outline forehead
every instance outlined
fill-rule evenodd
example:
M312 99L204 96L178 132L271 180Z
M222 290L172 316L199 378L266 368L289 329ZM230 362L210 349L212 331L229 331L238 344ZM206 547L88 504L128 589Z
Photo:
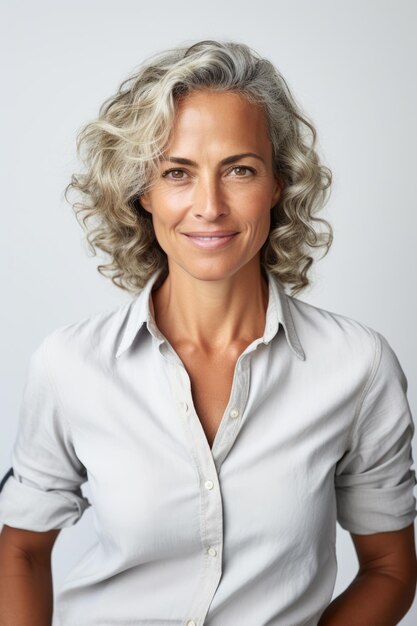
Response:
M197 89L189 93L178 97L176 103L176 111L182 111L186 108L218 108L220 113L223 107L231 107L237 109L246 109L257 110L259 113L263 108L259 105L251 102L241 93L235 90L225 91L207 88Z
M236 92L221 92L205 89L185 95L177 102L171 137L171 145L185 143L218 142L220 138L223 143L250 143L252 147L270 144L265 111L261 105L249 102L245 97Z

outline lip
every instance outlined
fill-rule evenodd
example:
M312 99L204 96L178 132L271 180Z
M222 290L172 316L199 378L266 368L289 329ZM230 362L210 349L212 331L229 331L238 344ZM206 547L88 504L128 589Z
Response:
M222 237L225 236L230 236L238 233L236 232L238 231L222 231L218 230L220 231L199 231L182 233L188 236L198 237L202 237L207 236L205 237L214 236Z
M206 249L215 250L226 247L235 237L239 233L235 232L217 231L219 232L199 233L183 233L183 234L191 244L196 246L200 248ZM219 237L219 239L205 240L198 238L201 237Z

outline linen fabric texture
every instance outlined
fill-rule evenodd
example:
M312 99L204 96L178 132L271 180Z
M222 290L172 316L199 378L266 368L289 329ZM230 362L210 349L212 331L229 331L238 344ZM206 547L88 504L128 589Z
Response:
M42 341L30 358L19 418L18 432L10 460L11 469L0 490L0 523L38 532L75 525L89 507L97 538L55 592L53 626L234 626L315 626L332 597L337 572L336 523L351 533L369 534L402 529L413 523L416 513L412 443L414 424L407 397L407 379L395 353L383 334L351 318L315 306L287 294L279 280L267 271L269 298L263 335L252 342L237 358L230 398L211 447L194 407L189 375L176 352L156 326L151 294L161 270L156 271L136 297L121 305L52 331ZM88 480L89 498L80 488Z

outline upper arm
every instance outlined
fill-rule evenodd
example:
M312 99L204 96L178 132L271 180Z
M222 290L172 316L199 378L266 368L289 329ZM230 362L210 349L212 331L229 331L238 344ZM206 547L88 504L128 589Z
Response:
M67 355L63 346L50 335L39 345L30 358L19 414L18 430L11 458L12 466L0 486L0 522L14 528L37 532L43 532L73 525L79 520L86 508L90 506L88 498L82 493L81 485L88 480L87 470L77 454L69 421L66 416L67 412L62 400L62 388L57 387L54 368L66 368L72 366L66 361Z
M412 583L414 587L417 580L417 565L414 528L414 523L402 529L365 535L350 533L356 552L359 561L360 573L372 570L376 570L388 574L409 585Z
M43 532L32 531L4 525L0 535L0 554L6 557L13 556L19 557L23 556L45 566L50 563L52 549L61 529L54 529Z
M341 526L351 533L362 535L384 533L388 540L390 533L411 525L417 514L414 488L417 482L413 467L412 443L415 427L407 395L407 379L396 355L385 337L376 331L372 331L375 339L373 364L369 369L369 375L358 402L343 455L336 464L335 475L337 518Z

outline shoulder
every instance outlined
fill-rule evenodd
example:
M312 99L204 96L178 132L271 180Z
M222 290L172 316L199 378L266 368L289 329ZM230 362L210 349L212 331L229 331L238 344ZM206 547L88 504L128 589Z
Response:
M49 364L52 368L62 364L67 359L82 359L84 363L94 361L99 362L103 365L113 357L122 333L127 323L128 317L134 303L133 299L103 311L55 328L41 339L30 359Z
M368 364L369 369L374 367L379 359L383 347L391 348L384 336L375 328L353 317L321 307L312 304L298 298L287 295L289 307L297 334L305 351L307 359L316 355L322 359L339 360L350 359L345 362L346 368L352 359Z

